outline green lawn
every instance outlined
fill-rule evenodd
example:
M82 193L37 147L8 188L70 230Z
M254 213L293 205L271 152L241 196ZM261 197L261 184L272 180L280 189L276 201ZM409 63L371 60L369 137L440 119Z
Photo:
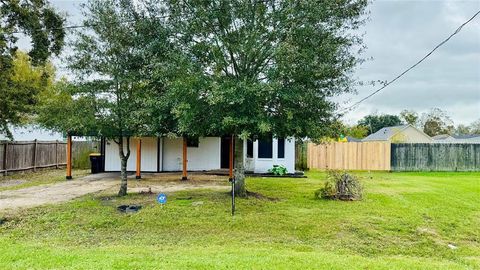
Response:
M325 175L321 172L310 172L307 179L247 178L248 189L281 200L273 201L250 198L237 200L237 216L230 217L230 199L226 193L208 190L186 191L168 195L168 204L163 208L156 204L154 195L130 195L125 198L104 199L105 194L90 195L69 203L23 211L0 226L0 269L232 269L480 269L480 173L358 173L365 187L365 199L360 202L345 202L313 200L314 191L322 185ZM125 215L117 212L116 206L125 203L140 203L146 206L138 213ZM195 201L202 201L204 205L192 206ZM192 195L192 200L176 199ZM447 244L453 244L458 249L450 249Z

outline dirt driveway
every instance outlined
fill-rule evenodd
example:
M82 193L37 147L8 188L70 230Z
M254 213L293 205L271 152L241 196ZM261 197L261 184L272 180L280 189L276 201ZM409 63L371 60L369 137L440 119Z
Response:
M29 208L47 204L52 204L65 202L84 195L91 193L108 190L113 193L118 190L120 182L118 173L103 173L101 174L90 175L73 180L59 183L35 186L16 190L9 190L0 192L0 212L5 212L15 210L21 208ZM216 176L206 175L200 175L192 174L190 181L177 181L178 175L174 174L147 174L140 182L133 179L129 179L129 193L138 193L143 191L162 192L173 192L182 190L204 188L213 189L228 190L228 185L223 179Z

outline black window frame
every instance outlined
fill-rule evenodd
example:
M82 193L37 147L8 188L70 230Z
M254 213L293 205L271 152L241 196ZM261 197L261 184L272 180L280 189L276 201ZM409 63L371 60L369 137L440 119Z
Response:
M273 141L270 137L270 139L259 139L258 142L258 151L257 155L259 159L272 159L273 157ZM265 145L267 148L264 148ZM267 150L266 152L263 150ZM268 147L268 145L269 146L269 150Z
M285 157L285 139L283 138L278 138L277 141L277 158L280 159L284 159Z
M194 148L198 148L199 146L199 139L198 137L194 138L195 137L191 138L193 137L187 137L186 141L187 147Z
M246 157L249 158L253 158L253 140L251 139L247 139L247 146Z

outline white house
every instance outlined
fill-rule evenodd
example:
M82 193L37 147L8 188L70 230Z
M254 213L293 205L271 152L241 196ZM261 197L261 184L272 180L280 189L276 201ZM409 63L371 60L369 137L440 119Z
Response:
M127 171L135 171L136 169L138 143L140 142L140 167L142 172L157 172L182 171L183 157L183 138L169 138L143 137L131 139L130 146L131 153L127 165ZM295 173L295 138L281 139L273 138L270 140L247 140L243 142L244 152L244 162L246 171L257 173L264 173L275 165L284 165L289 173ZM186 147L187 171L203 171L225 169L229 168L229 155L230 137L203 137L196 140L187 140ZM106 141L104 146L105 164L105 171L120 171L121 162L119 156L118 145L112 141Z

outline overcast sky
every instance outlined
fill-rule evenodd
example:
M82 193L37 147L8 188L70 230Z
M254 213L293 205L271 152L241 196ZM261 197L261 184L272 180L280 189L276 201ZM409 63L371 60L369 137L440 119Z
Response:
M403 77L360 105L357 109L346 115L345 121L353 123L365 115L375 112L397 114L404 109L412 109L418 112L424 112L430 108L437 107L447 111L456 124L467 124L480 118L480 14L476 19L466 26L446 44L438 49L433 55ZM364 41L368 47L365 56L374 58L361 66L356 73L360 80L390 80L420 59L480 9L480 1L453 1L374 1L369 8L371 12L369 21L364 28L366 33ZM359 88L356 96L344 96L343 100L353 103L377 89L371 86Z
M480 15L473 21L464 27L462 31L421 64L381 92L363 103L355 110L347 114L344 120L352 124L365 115L375 112L397 114L404 109L412 109L420 113L424 112L433 107L437 107L447 111L456 124L467 124L480 118ZM460 25L480 9L480 0L455 1L450 0L398 1L372 1L368 8L370 12L370 18L361 31L365 33L365 43L368 48L363 56L367 58L372 57L373 59L363 64L355 73L356 78L363 81L380 80L390 80L422 57L435 46L449 35ZM78 24L81 20L79 4L84 1L51 0L52 4L63 12L69 13L68 24ZM338 99L344 107L353 103L376 89L372 86L358 88L358 95L345 95Z

